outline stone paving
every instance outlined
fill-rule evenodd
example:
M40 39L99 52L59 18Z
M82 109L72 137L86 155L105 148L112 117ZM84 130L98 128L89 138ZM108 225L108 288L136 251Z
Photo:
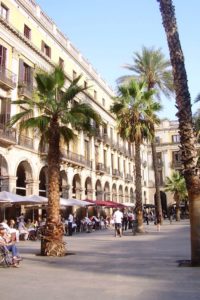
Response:
M18 244L23 260L19 268L0 268L0 299L15 300L22 299L33 300L67 300L77 300L81 299L88 300L105 300L109 299L122 300L180 300L200 300L200 268L182 267L179 266L179 260L190 260L190 246L189 225L188 221L174 222L171 226L167 220L162 227L160 232L156 232L156 226L152 224L145 226L147 233L144 235L133 236L130 231L126 232L122 238L115 238L113 229L109 229L90 233L82 233L76 234L71 237L65 237L69 254L62 258L44 257L39 256L40 242L26 241Z

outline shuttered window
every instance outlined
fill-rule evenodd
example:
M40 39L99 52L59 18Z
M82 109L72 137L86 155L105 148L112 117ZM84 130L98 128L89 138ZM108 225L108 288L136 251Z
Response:
M30 87L33 87L33 68L32 68L21 59L19 61L19 85L24 84Z
M41 43L41 49L44 54L50 58L51 58L51 49L43 40Z
M7 49L1 45L0 46L0 66L5 67L6 63L6 59Z

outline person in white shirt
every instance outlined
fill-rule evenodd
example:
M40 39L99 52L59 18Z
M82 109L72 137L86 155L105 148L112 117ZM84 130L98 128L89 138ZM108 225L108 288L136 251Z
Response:
M72 226L74 218L72 214L69 214L68 221L68 232L69 236L72 236L73 231L73 227Z
M16 239L16 242L19 242L19 230L18 230L14 228L12 228L8 225L7 220L4 220L1 224L3 225L8 234L10 234L15 241Z
M115 236L116 238L119 234L120 237L122 237L122 224L123 214L118 207L117 209L114 213L113 216L115 228Z

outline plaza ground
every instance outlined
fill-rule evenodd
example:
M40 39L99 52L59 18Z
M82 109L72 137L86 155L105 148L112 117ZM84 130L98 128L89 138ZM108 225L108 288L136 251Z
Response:
M20 252L23 258L20 268L0 268L0 291L1 299L16 300L20 299L35 300L62 300L66 299L103 300L112 299L119 300L123 299L140 300L189 300L195 300L200 299L200 268L195 268L180 266L179 260L190 260L190 248L189 221L174 222L171 226L167 220L161 228L161 231L157 233L155 224L145 225L147 233L144 235L133 236L128 230L122 238L115 238L113 229L102 230L90 233L81 233L76 234L71 237L64 237L67 243L68 255L60 258L46 257L39 256L40 242L27 241L19 243Z

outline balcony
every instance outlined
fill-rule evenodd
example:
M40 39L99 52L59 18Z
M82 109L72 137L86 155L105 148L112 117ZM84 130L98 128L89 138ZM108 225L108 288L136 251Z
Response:
M19 135L18 142L19 145L26 148L33 150L34 150L34 147L33 138L31 138L27 136L23 135Z
M18 93L19 97L22 97L30 99L32 98L33 90L33 88L31 84L27 82L19 82L18 85Z
M125 179L126 182L133 182L133 176L129 175L131 174L126 174Z
M123 178L123 173L116 169L113 169L112 172L112 176L116 179Z
M16 86L16 75L9 70L2 66L0 66L0 87L5 90L8 91L15 88Z
M90 160L86 159L83 155L80 155L65 149L61 149L61 159L63 162L67 162L71 164L73 166L86 167L91 169L92 165Z
M101 174L105 174L106 172L106 166L102 163L96 163L96 169L97 173Z
M0 123L0 143L6 146L8 146L16 144L16 130L13 128L9 128L5 126L5 124ZM2 116L1 114L0 116Z

